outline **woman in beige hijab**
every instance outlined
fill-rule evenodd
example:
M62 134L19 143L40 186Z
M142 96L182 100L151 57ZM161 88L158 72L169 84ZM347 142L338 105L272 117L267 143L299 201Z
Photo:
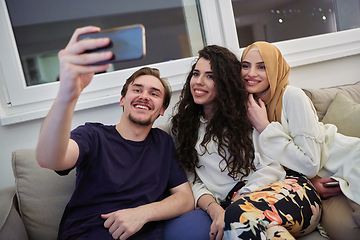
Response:
M360 178L360 139L339 134L336 127L331 124L323 124L319 121L314 107L311 101L300 88L289 85L290 68L278 48L268 42L256 42L245 49L242 55L242 67L241 76L249 93L248 116L258 134L254 134L254 142L258 147L257 151L272 159L279 161L284 167L302 174L309 178L323 198L344 194L349 200L354 212L359 211L353 217L357 232L347 236L342 239L357 239L360 232L360 216L359 212L360 196L360 189L358 185ZM335 228L342 228L342 226L335 226ZM338 220L338 215L333 218Z
M229 206L225 213L225 233L226 239L292 239L312 232L318 224L321 213L321 199L309 180L303 175L299 173L288 169L285 180L271 184L250 193L240 195L235 198L235 202ZM241 74L247 90L249 92L248 113L249 118L255 129L253 133L253 139L255 152L263 157L277 161L277 158L269 158L261 152L260 134L266 127L270 121L281 121L281 108L283 95L288 85L288 78L290 67L282 57L278 49L267 43L256 43L245 49L243 54ZM267 51L264 56L260 55L261 50ZM253 108L258 108L263 111L254 111Z

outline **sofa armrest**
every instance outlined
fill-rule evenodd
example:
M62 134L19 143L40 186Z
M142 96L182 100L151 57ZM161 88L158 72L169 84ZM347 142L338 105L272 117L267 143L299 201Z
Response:
M26 230L22 220L17 210L17 205L15 193L15 186L0 190L0 240L16 240L21 239L28 240Z

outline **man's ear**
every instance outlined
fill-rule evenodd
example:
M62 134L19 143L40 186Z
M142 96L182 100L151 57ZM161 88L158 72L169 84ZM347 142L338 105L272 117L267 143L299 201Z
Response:
M124 106L123 100L123 96L121 96L119 105L122 107Z
M162 106L161 110L160 111L159 115L163 116L166 110L165 106Z

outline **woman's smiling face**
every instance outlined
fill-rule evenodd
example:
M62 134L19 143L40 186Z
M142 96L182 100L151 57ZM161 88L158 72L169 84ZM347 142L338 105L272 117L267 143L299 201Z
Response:
M258 50L250 50L245 56L242 62L241 77L244 82L245 82L246 88L248 92L254 94L255 96L259 96L269 88L269 82L264 62Z
M190 85L191 93L193 97L195 103L204 106L204 110L205 116L209 114L211 115L211 112L213 108L214 98L215 100L217 96L217 92L215 87L215 83L213 79L213 73L211 68L210 61L203 58L200 58L197 62L191 76Z

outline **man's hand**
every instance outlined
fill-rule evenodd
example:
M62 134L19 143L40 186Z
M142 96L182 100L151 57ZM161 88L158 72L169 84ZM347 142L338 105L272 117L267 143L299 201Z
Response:
M95 73L105 71L109 68L109 64L97 66L88 66L90 64L110 59L112 56L112 52L92 53L89 54L83 53L87 50L103 47L109 44L110 39L106 38L81 40L83 41L77 41L78 36L85 33L101 31L98 27L90 26L76 29L65 49L61 50L58 54L60 65L60 95L64 95L69 97L68 100L77 99L82 91L91 81Z
M103 225L110 230L109 231L113 238L116 239L124 240L128 238L140 230L146 222L146 219L144 215L144 211L139 208L133 208L121 210L106 214L102 214L101 217L106 220Z
M258 100L259 104L254 100L253 94L249 94L248 108L248 112L247 112L249 119L251 123L260 134L267 126L270 123L267 117L267 113L265 103L260 99Z
M310 180L320 195L322 199L326 199L332 197L332 196L336 196L341 194L341 190L339 186L333 187L325 187L324 184L328 182L335 182L335 180L331 178L321 178L317 176Z

